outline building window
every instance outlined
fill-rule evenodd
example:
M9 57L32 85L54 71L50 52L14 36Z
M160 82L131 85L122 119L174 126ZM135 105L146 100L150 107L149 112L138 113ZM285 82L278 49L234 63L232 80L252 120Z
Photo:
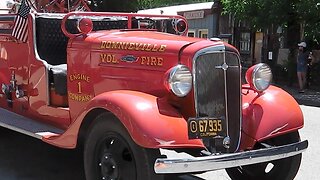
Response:
M231 44L232 42L232 34L221 34L218 36L221 40L221 41Z
M240 53L246 53L246 54L250 53L250 46L251 42L250 39L251 41L250 33L248 32L242 32L240 36Z
M188 37L196 37L195 30L188 30Z
M199 35L198 37L200 38L204 38L207 39L208 37L208 29L201 29L197 32L199 32L198 36Z

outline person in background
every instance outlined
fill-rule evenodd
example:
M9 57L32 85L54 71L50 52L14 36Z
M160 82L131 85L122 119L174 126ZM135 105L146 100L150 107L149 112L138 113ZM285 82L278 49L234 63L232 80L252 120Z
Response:
M304 93L304 89L306 85L306 75L308 67L308 59L312 56L306 49L307 45L305 42L301 42L298 44L299 50L298 48L297 66L297 74L299 85L299 93Z

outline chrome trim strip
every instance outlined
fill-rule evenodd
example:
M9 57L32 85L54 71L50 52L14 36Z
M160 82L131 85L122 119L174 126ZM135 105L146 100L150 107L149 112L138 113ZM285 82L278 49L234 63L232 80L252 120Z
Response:
M6 109L0 108L0 115L1 113L0 120L0 126L20 133L39 139L41 139L46 135L59 135L63 133L64 131L55 127L48 125L21 115L10 111Z
M157 174L182 173L186 173L206 171L210 171L228 168L247 165L259 163L272 161L289 157L297 155L301 153L307 149L308 145L308 141L306 140L304 141L281 146L267 148L263 149L240 152L229 154L213 155L204 157L200 157L178 158L177 159L159 158L157 159L154 165L154 169Z
M227 70L228 68L224 69L221 70L223 70L224 78L224 89L225 107L226 119L227 133L226 131L227 137L231 137L229 135L229 121L228 106L228 97L227 93L228 95L227 90ZM225 65L226 63L226 54L224 51L223 56L223 61Z
M37 43L36 34L36 17L35 17L36 15L31 13L32 20L33 24L32 22L33 32L32 31L33 35L33 39L34 53L37 60L42 62L47 69L51 66L45 61L46 60L41 59L39 55L37 50L37 46L36 41Z
M24 134L37 139L42 139L42 136L41 136L37 134L32 133L28 131L22 129L15 126L13 126L0 122L0 126L14 131L18 132L22 134Z
M239 142L240 142L241 141L242 123L242 104L243 106L242 97L242 66L240 56L238 53L237 55L239 62L238 61L239 65L239 69L240 67L239 72L240 74L239 79L239 83L241 87L238 89L240 89L240 93L239 91L241 97L240 98L240 104L239 108L240 116L240 134L239 139L240 137ZM240 147L240 143L239 143L237 149L237 151Z

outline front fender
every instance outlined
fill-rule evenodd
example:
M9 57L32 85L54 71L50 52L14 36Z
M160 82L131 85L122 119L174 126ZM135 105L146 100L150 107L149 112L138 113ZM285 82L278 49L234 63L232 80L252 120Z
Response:
M204 146L201 140L198 139L194 140L188 140L187 122L178 112L175 108L168 104L166 100L144 93L126 90L118 90L120 91L115 91L103 93L93 98L82 112L68 129L62 134L58 136L43 137L43 141L56 146L64 148L74 148L76 147L79 130L84 119L88 113L95 109L104 109L115 115L121 122L128 131L135 143L143 147L148 148L203 148Z
M298 104L293 97L283 90L274 86L270 86L266 91L259 95L253 91L249 91L247 95L243 95L243 108L243 120L242 124L244 133L255 140L260 141L292 131L302 128L304 124L303 115L301 110Z
M122 123L124 125L135 142L139 145L146 148L184 147L203 147L202 141L198 140L189 140L188 137L186 120L180 115L176 109L169 105L166 101L152 95L133 91L122 90L118 91L108 92L99 95L93 99L89 106L90 109L95 108L98 106L106 109L114 114Z

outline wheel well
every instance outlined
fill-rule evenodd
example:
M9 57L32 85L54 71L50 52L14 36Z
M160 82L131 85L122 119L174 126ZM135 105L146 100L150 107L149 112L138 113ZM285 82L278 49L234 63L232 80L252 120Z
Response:
M98 108L90 111L85 117L83 121L79 130L78 139L77 148L81 148L83 147L85 138L88 131L96 118L97 117L102 114L105 113L109 114L110 116L114 116L114 115L105 109L99 108Z
M292 131L267 139L264 140L256 143L254 147L255 148L263 148L271 146L268 144L270 143L276 143L276 145L284 145L288 143L294 143L298 141L300 141L300 136L298 131Z

